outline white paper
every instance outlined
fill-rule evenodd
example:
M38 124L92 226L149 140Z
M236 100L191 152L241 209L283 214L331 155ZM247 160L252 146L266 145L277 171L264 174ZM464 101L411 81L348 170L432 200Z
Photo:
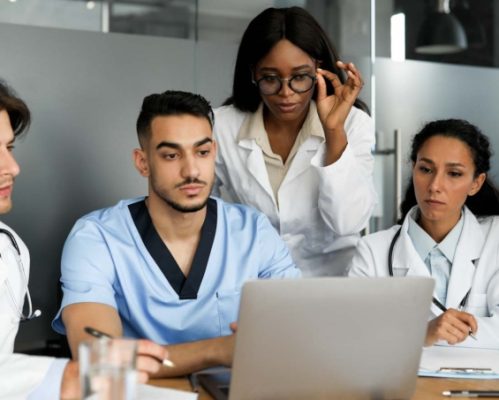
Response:
M423 349L418 376L427 376L451 378L490 379L499 379L499 350L482 349L448 346L432 346ZM489 368L494 372L490 373L483 373L476 371L464 371L460 372L450 371L444 372L439 370L442 368L468 368L472 369L483 368Z
M138 393L137 398L141 400L196 400L198 397L197 393L190 392L173 389L154 386L150 385L140 384L138 386Z

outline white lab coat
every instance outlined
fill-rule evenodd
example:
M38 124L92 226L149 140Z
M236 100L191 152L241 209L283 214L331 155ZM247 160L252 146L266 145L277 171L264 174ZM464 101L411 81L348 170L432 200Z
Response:
M216 169L217 180L213 192L215 196L221 196L229 201L251 205L266 214L290 249L295 262L302 270L305 276L334 275L344 274L347 263L338 260L338 253L346 249L352 250L359 238L358 233L366 226L376 202L376 195L372 178L374 161L372 151L375 141L373 122L365 112L353 107L345 123L348 144L340 159L331 165L323 167L323 160L325 152L324 139L313 135L300 146L277 193L277 203L270 183L262 151L254 139L237 140L243 120L252 114L239 111L232 106L225 106L215 110L215 135L218 146Z
M470 337L460 344L461 346L499 349L499 216L485 217L477 219L469 209L464 207L464 223L462 233L459 239L449 279L446 303L447 308L458 308L460 303L470 288L471 290L464 310L474 315L478 321L477 342ZM357 249L349 269L349 276L376 276L380 277L389 276L388 267L388 257L389 247L395 234L400 227L396 225L390 229L374 233L363 238L359 241ZM417 252L408 233L408 215L402 225L400 235L394 247L393 254L393 268L394 276L424 276L431 277L429 270ZM430 319L434 318L443 312L432 303Z
M12 246L10 239L4 234L0 234L0 357L0 399L11 400L26 399L31 391L43 380L47 371L53 362L53 358L47 357L39 357L17 354L13 354L14 341L19 327L20 316L16 304L21 307L24 301L26 286L22 277L20 269L13 252L17 251ZM14 236L20 248L23 265L26 271L26 276L29 276L29 254L25 245L16 233L6 225L0 222L0 228L9 230ZM11 287L15 300L15 303L11 297L6 285L7 279Z

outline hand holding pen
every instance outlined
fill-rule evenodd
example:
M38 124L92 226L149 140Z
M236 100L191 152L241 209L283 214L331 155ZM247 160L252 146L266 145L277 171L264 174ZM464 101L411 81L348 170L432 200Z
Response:
M439 340L444 340L451 344L456 344L464 341L467 337L471 337L476 340L476 338L473 334L477 331L478 326L474 316L466 312L454 309L448 309L436 299L434 297L433 303L444 312L441 315L429 322L427 332L425 345L427 346L432 345Z
M172 361L167 358L167 351L161 346L151 341L147 340L137 340L138 346L138 354L153 358L153 359L157 360L164 366L171 368L175 367L175 365ZM94 328L88 326L84 328L85 332L96 338L109 338L111 339L114 338L110 335ZM138 365L139 372L141 370L140 365ZM139 357L138 364L141 362ZM158 372L156 371L148 371L151 372Z

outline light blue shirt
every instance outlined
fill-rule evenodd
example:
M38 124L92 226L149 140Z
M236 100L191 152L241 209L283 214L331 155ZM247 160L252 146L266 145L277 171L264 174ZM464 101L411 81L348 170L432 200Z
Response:
M65 243L61 265L63 297L61 308L51 325L56 331L65 334L65 329L61 319L61 310L71 304L83 302L95 302L112 306L118 310L126 337L150 339L161 344L174 344L231 334L229 323L237 321L241 289L244 282L250 279L300 277L300 271L295 265L284 242L263 214L247 206L226 203L219 199L210 199L207 210L213 209L216 223L210 224L205 221L201 236L201 243L208 258L207 263L197 262L199 247L187 279L180 273L175 262L155 231L147 211L139 212L132 217L132 210L138 207L144 198L120 201L116 206L96 211L78 220ZM212 229L212 243L203 239L210 235ZM213 213L207 212L207 221ZM159 265L156 260L164 256Z
M447 291L448 283L455 254L464 223L464 219L462 214L458 222L439 244L415 221L420 211L416 209L409 217L408 234L412 241L417 252L427 267L431 275L435 280L435 294L442 304L446 304Z

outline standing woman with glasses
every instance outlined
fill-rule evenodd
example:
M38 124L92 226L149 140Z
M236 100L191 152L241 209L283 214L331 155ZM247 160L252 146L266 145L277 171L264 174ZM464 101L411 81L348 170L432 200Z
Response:
M360 73L352 63L346 64L340 61L324 31L309 13L299 7L267 9L251 21L241 40L236 61L232 96L216 112L214 129L218 145L217 178L214 193L233 201L251 205L264 212L289 246L296 263L306 275L342 275L358 239L358 234L367 224L376 200L372 176L373 166L374 127L364 105L357 97L363 85Z

